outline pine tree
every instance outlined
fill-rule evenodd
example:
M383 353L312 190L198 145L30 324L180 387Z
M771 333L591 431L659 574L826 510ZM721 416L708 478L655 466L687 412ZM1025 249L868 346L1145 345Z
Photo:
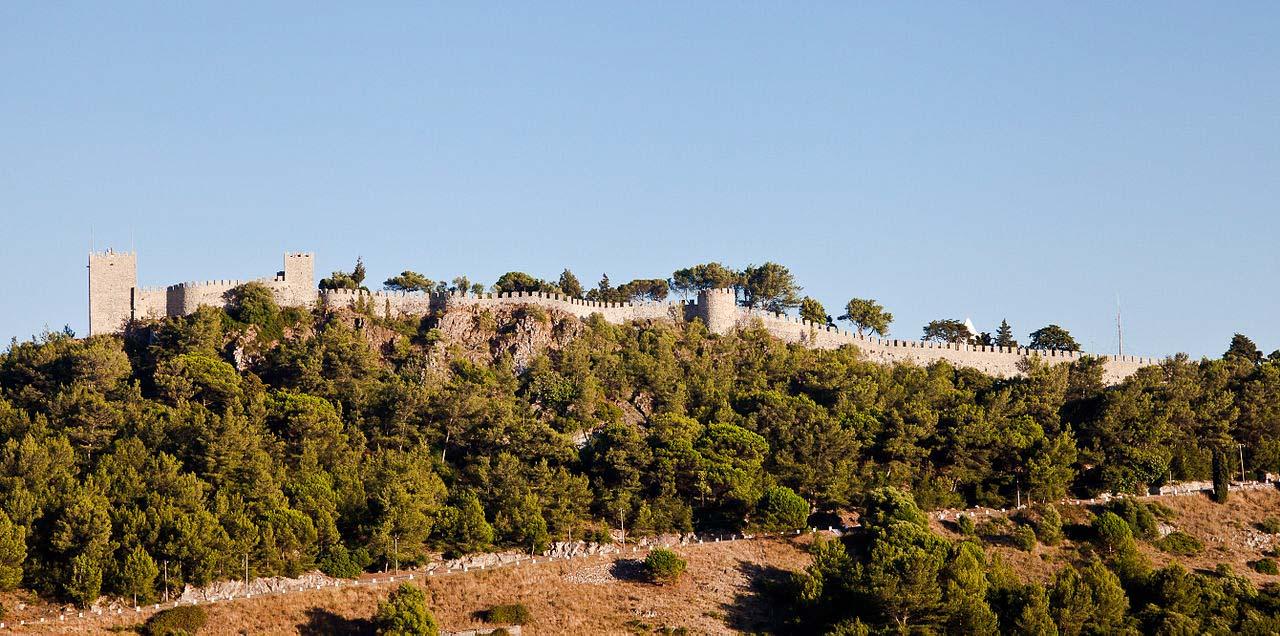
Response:
M1212 500L1218 503L1225 503L1229 497L1230 474L1230 468L1225 451L1220 448L1212 450L1212 479L1213 483Z
M579 280L570 270L566 268L559 277L558 286L563 293L572 298L580 298L583 294L583 287Z
M71 576L66 585L67 595L83 607L88 607L100 597L103 576L102 565L92 554L80 554L71 560Z
M356 263L351 274L352 279L358 288L363 285L366 275L366 269L364 263L363 265L362 257L358 256Z
M823 325L828 324L829 318L824 308L820 302L810 297L806 296L801 300L800 307L800 315L804 319L819 325Z
M1002 320L996 335L994 342L995 346L1002 347L1015 348L1019 345L1013 335L1011 327L1006 320Z
M391 636L436 636L439 632L435 618L426 605L426 598L422 589L409 583L403 583L390 594L386 602L379 603L378 609L373 619L377 634Z
M144 602L150 600L154 590L156 577L159 573L156 563L148 553L141 546L137 546L126 558L121 575L121 591L132 596L135 607L140 599Z
M1241 334L1235 333L1231 341L1228 349L1223 356L1224 359L1240 359L1255 364L1259 363L1262 359L1262 353L1251 339Z
M1117 575L1109 569L1100 561L1094 559L1081 573L1082 580L1090 595L1092 607L1092 619L1087 625L1093 633L1118 633L1124 622L1129 603L1127 596Z
M4 512L0 510L0 590L11 590L16 588L21 582L23 575L23 565L27 553L25 541L26 532L24 527L14 524Z
M1037 584L1032 584L1026 587L1024 595L1024 602L1014 621L1012 633L1028 636L1057 636L1059 632L1049 613L1048 601L1044 588Z
M484 509L475 495L467 495L455 511L454 521L451 529L456 549L463 553L472 553L481 551L490 545L494 539L494 530L485 518Z
M894 319L892 313L885 311L884 307L873 299L865 299L853 298L845 305L846 313L837 319L852 322L859 336L868 330L882 337L887 336L889 332L889 326Z

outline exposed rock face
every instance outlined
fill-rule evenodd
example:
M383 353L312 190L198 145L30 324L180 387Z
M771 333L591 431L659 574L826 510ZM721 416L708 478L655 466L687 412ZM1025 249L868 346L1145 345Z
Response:
M517 373L523 371L537 356L546 351L560 349L584 331L585 327L580 319L563 312L535 306L499 306L493 307L463 306L450 309L438 317L436 326L442 338L440 343L446 350L452 349L465 358L477 362L492 362L509 355Z
M247 593L253 595L288 592L319 587L331 587L339 580L317 572L304 573L297 578L273 577L251 579L247 589ZM182 602L201 602L234 598L243 598L246 594L246 587L242 580L232 580L212 583L206 586L198 588L187 585L178 600Z

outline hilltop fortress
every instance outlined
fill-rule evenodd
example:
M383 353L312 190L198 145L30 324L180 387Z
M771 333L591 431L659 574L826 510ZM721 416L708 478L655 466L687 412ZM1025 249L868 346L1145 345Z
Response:
M584 318L597 313L610 322L619 324L636 320L702 320L713 333L722 334L756 321L771 334L786 342L826 349L855 344L870 360L881 363L910 362L924 366L941 359L995 376L1011 377L1020 374L1023 361L1035 355L1055 364L1079 359L1084 353L875 338L789 316L739 307L733 289L702 290L693 302L603 303L538 292L490 294L336 290L318 290L314 276L314 255L309 253L285 253L283 269L273 277L256 280L271 289L278 304L285 306L344 308L360 303L390 317L427 314L459 306L536 305ZM92 252L89 257L89 334L119 333L129 321L188 315L202 305L224 307L226 292L247 281L225 280L180 283L161 288L138 288L136 252ZM1154 358L1102 355L1105 362L1104 380L1109 384L1120 381L1142 367L1160 363Z

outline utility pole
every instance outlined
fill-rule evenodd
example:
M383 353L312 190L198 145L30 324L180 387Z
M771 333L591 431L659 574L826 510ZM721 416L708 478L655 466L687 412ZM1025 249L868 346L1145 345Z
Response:
M626 544L625 525L625 512L620 511L619 515L620 519L620 524L622 535L622 546L624 549Z
M1243 446L1242 442L1237 444L1239 452L1240 465L1242 478L1242 482L1247 481L1246 474L1243 451Z
M245 552L244 557L244 569L245 573L244 577L245 585L245 595L247 599L250 596L249 579L249 573L248 556Z
M1015 477L1016 497L1016 507L1021 508L1022 504L1021 504L1020 481L1017 477Z
M398 576L398 534L393 536L393 550L394 574Z
M164 600L166 603L169 599L169 589L167 569L168 564L168 560L163 561L164 571Z

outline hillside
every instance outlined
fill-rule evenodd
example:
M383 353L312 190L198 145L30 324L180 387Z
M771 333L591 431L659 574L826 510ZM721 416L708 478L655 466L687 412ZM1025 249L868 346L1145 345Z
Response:
M430 607L446 630L493 628L475 615L497 604L520 602L528 607L536 621L524 627L525 634L641 634L680 629L692 634L787 631L785 594L791 573L801 571L812 562L806 551L813 542L811 534L785 540L769 539L687 545L677 549L689 562L688 574L674 585L654 585L639 578L633 554L593 557L432 577L417 576L414 581L425 586ZM1275 585L1280 577L1258 573L1249 564L1269 554L1280 538L1257 530L1257 525L1280 512L1280 491L1272 489L1237 493L1224 505L1214 504L1203 495L1158 498L1159 502L1174 511L1168 526L1200 539L1207 547L1201 555L1173 556L1143 541L1138 548L1155 568L1177 563L1192 571L1213 572L1223 563L1258 586ZM379 585L322 589L207 604L210 620L202 634L372 634L370 618L391 587L384 574ZM1088 538L1079 536L1052 547L1040 545L1030 552L1010 546L1000 537L984 541L988 558L1005 560L1021 579L1049 584L1056 569L1081 562L1081 552L1090 550ZM41 616L50 617L34 631L75 634L104 632L113 627L140 624L133 615L93 617L59 625L53 622L54 608L33 606L10 617L34 622ZM1100 509L1063 507L1065 517L1082 519ZM935 522L934 529L952 540L962 540L952 524Z
M172 590L243 577L293 576L314 569L342 578L498 549L540 553L557 540L601 540L625 526L630 537L696 532L751 532L830 524L841 515L888 511L841 549L822 547L819 564L837 564L851 576L822 583L835 572L822 569L807 574L813 588L839 594L791 598L798 621L813 628L945 623L963 610L990 624L1012 612L1038 611L1024 590L988 596L976 579L1000 581L998 564L981 562L966 543L928 530L923 511L972 506L1008 507L1020 496L1050 501L1105 492L1140 492L1169 480L1224 480L1239 472L1240 443L1250 471L1280 470L1280 362L1264 358L1240 336L1221 360L1171 360L1108 387L1101 361L1085 357L1060 365L1029 364L1020 377L996 378L939 361L926 367L870 362L857 347L815 351L751 326L712 334L700 320L611 322L532 306L456 308L415 317L389 317L373 307L299 309L276 306L270 293L249 285L235 289L227 307L135 325L127 333L82 339L53 333L9 347L0 366L0 588L23 587L49 602L98 608L162 595L165 576ZM932 580L951 587L924 590L918 610L894 608L893 573L877 572L876 550L904 551L927 572L931 564L964 562L972 572L938 571ZM1056 560L1099 581L1109 567L1137 600L1152 596L1125 543ZM1231 590L1232 628L1254 624L1266 597ZM1064 509L1068 533L1090 544L1086 514ZM1151 625L1145 602L1114 620ZM990 532L995 545L1019 540L1012 526ZM859 616L840 616L837 608L866 607ZM1213 587L1236 578L1195 579Z

